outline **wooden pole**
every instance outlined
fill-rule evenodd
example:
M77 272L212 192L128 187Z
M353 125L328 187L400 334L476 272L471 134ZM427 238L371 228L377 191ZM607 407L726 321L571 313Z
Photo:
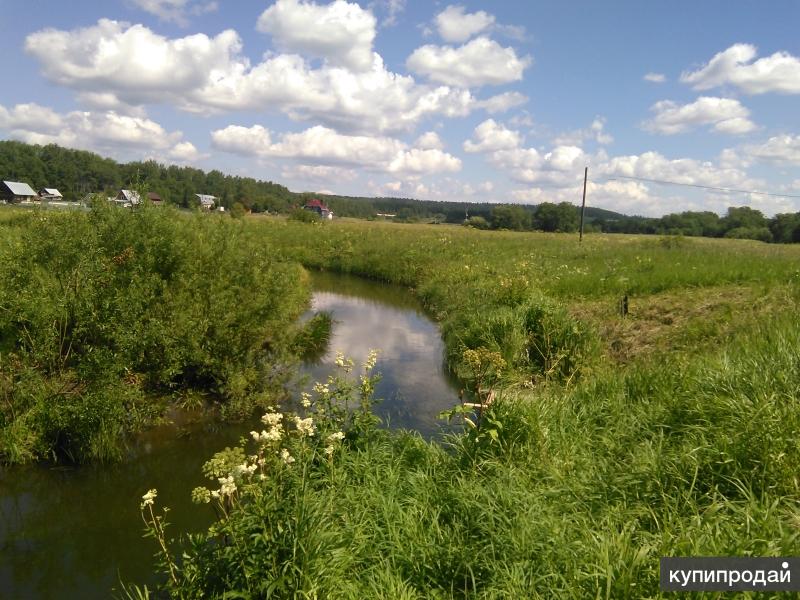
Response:
M583 196L581 212L580 223L580 227L579 242L582 242L584 227L585 206L586 196L586 191L588 175L588 165L585 169L584 183L583 190Z

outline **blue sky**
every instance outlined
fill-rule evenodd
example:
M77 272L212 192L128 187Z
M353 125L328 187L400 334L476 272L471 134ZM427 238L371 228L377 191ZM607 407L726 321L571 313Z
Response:
M280 182L297 191L324 191L365 196L388 195L429 199L505 202L580 201L584 166L590 167L589 204L633 214L657 215L684 210L724 211L728 206L750 205L768 214L800 211L800 1L743 2L413 2L405 0L310 2L299 0L110 0L106 1L2 0L0 4L0 65L6 81L0 88L0 138L88 149L123 161L148 158ZM774 194L732 193L708 188L762 191Z

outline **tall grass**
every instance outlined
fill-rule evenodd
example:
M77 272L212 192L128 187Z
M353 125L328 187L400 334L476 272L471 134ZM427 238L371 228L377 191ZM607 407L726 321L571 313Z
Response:
M193 537L186 545L179 584L169 590L174 597L221 597L225 592L266 597L343 598L658 598L658 561L660 556L793 555L800 549L796 467L800 454L795 439L800 422L798 377L800 366L800 327L794 319L772 321L731 341L728 347L703 359L636 366L621 374L604 373L566 390L549 388L532 397L530 392L505 393L490 409L481 429L450 437L444 444L426 442L414 434L364 430L345 439L345 446L328 461L310 457L308 462L291 466L299 480L289 487L281 482L286 473L277 470L205 535ZM233 539L250 540L238 546Z

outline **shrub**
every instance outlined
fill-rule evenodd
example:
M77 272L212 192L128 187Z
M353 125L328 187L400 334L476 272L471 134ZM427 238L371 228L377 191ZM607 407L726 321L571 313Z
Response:
M256 240L237 222L201 215L185 216L163 208L120 209L102 201L95 204L90 214L37 213L21 229L19 239L0 251L0 342L13 379L40 377L47 394L32 385L13 385L0 412L2 428L22 421L35 432L37 457L60 455L77 460L112 457L111 440L141 424L130 421L129 415L143 415L148 411L134 410L143 393L161 395L183 388L205 390L222 402L256 396L263 389L275 362L281 362L292 337L292 324L306 302L309 282L299 266L276 260L264 243ZM6 460L26 453L0 446L0 456Z

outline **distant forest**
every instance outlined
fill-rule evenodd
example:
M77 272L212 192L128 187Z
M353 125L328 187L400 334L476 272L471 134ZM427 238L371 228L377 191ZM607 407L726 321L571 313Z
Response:
M185 208L196 207L196 193L214 195L220 199L220 204L229 209L238 203L245 209L257 212L289 213L301 206L311 197L321 198L339 216L368 219L385 218L401 222L462 223L476 228L573 232L578 230L580 209L569 203L543 203L535 205L427 201L404 198L368 198L293 192L278 183L245 177L226 175L216 169L209 172L189 167L168 166L152 161L119 163L90 152L68 149L53 145L40 146L11 141L0 141L0 179L27 182L35 189L58 188L67 201L79 201L89 194L102 193L111 196L123 188L134 188L157 193L168 203ZM712 212L684 212L656 218L629 216L599 208L587 207L585 231L590 232L625 233L740 238L783 243L800 243L800 213L780 214L768 219L760 211L747 207L730 207L723 218Z

